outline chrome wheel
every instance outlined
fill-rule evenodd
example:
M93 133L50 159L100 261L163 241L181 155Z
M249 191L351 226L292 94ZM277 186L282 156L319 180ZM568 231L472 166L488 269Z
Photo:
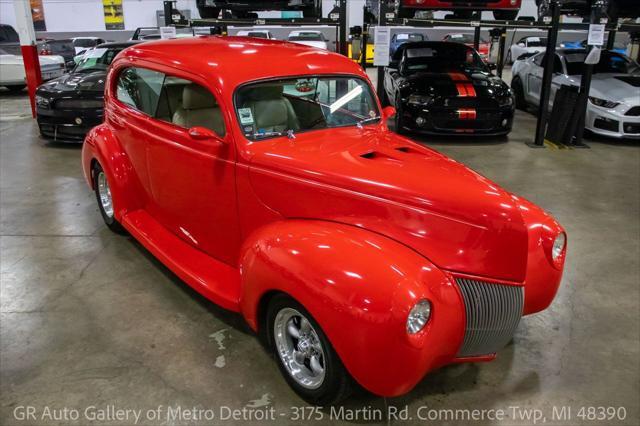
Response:
M97 189L101 206L105 214L109 219L113 218L114 213L111 194L108 182L105 173L100 170L97 179Z
M273 328L276 350L289 375L301 386L308 389L318 389L322 384L325 377L325 352L317 333L307 318L298 311L292 308L283 308L276 315Z

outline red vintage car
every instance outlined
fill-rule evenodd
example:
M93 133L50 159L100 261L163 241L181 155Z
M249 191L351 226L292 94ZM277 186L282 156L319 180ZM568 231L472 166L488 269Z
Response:
M543 310L553 301L561 279L565 255L565 231L549 214L446 156L389 131L386 123L394 108L382 108L364 71L346 57L301 45L248 37L205 37L144 43L124 50L112 64L105 88L105 122L88 133L81 157L85 178L95 193L102 218L114 232L126 230L178 276L212 302L240 314L270 346L287 381L305 400L321 405L344 399L354 380L376 395L395 396L408 392L430 371L450 363L489 360L510 340L522 316Z
M474 11L492 11L496 20L515 20L520 10L522 0L470 0L466 1L454 0L401 0L399 11L400 17L412 17L416 10L452 10L456 18L469 19Z

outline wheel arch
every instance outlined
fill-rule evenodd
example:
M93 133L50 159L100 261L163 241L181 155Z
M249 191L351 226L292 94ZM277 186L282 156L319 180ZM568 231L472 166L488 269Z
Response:
M456 353L464 335L464 309L456 288L443 272L413 250L391 239L354 226L317 220L284 220L266 225L249 235L240 253L241 287L240 310L251 327L263 335L265 313L269 303L276 294L285 293L306 308L320 326L347 369L357 382L375 394L391 396L408 391L431 369L450 362ZM423 331L412 337L406 333L406 318L413 305L423 298L431 300L439 315ZM379 365L394 365L380 372ZM439 343L428 346L427 341Z

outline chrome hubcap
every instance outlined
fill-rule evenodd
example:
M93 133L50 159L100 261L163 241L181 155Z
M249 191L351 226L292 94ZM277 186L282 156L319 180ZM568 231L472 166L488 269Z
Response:
M325 375L325 353L319 338L313 327L306 317L296 310L291 308L284 308L277 313L274 323L274 332L276 348L279 356L290 376L300 385L309 389L316 389L322 385Z
M112 198L109 186L105 174L101 171L98 175L98 192L101 206L106 215L110 218L113 218L114 211L113 210Z

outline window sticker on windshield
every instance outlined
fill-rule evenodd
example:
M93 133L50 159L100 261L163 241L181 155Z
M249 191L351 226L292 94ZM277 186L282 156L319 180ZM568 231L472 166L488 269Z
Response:
M254 123L254 119L250 108L239 108L238 111L240 119L240 123L243 125L247 125L252 124Z
M97 48L88 52L88 54L84 57L87 58L98 58L102 57L104 53L109 49L105 48Z

